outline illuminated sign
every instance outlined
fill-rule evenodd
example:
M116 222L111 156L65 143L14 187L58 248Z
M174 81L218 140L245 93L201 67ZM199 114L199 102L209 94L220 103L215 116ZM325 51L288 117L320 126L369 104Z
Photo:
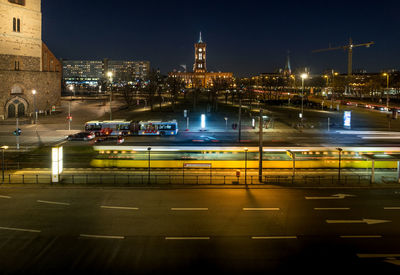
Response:
M58 183L60 174L63 172L63 147L53 147L52 150L52 182Z
M345 111L344 114L344 127L346 128L350 128L351 126L351 111Z
M206 128L206 118L205 114L202 114L201 117L201 128L204 129Z

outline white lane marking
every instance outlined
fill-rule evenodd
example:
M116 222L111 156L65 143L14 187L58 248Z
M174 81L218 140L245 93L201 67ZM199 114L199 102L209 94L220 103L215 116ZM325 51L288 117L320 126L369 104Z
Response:
M260 236L258 237L250 237L254 240L272 240L289 239L297 239L297 236Z
M362 258L396 258L400 257L400 254L357 254L357 257Z
M400 207L384 207L384 210L400 210Z
M96 235L84 234L80 234L80 237L87 238L92 238L109 239L123 239L126 237L122 236L118 236L102 235Z
M329 224L366 224L371 225L376 224L392 222L389 220L385 220L367 219L363 219L361 220L327 220L325 221Z
M6 230L15 231L26 232L35 233L39 233L42 231L38 230L27 229L17 228L1 227L0 226L0 230Z
M171 208L171 211L207 211L210 209L206 208Z
M243 211L280 211L280 208L243 208Z
M210 237L165 237L165 240L210 240Z
M10 196L6 196L0 195L0 198L7 199L11 199L11 197Z
M354 197L353 195L345 194L335 194L337 195L333 195L328 197L305 197L306 200L331 200L344 199L348 197Z
M339 237L345 239L356 238L382 238L382 236L380 235L343 235Z
M37 200L38 203L50 204L59 205L69 206L70 204L71 203L57 202L49 201Z
M314 208L314 210L318 211L322 211L327 210L325 211L333 210L331 211L342 210L350 210L350 208Z
M139 208L135 207L126 207L110 206L101 206L101 208L105 209L109 209L124 210L139 210Z

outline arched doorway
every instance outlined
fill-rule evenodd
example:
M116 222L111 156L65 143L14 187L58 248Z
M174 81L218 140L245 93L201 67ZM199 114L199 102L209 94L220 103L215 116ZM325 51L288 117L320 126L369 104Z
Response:
M18 106L18 110L17 108L18 112L18 116L20 117L25 116L25 105L23 103L19 103Z
M16 109L14 104L10 104L8 107L8 118L15 118L16 116Z
M6 107L6 111L7 117L8 118L22 117L26 115L26 112L28 105L27 101L21 97L17 96L8 101L8 102L5 107Z

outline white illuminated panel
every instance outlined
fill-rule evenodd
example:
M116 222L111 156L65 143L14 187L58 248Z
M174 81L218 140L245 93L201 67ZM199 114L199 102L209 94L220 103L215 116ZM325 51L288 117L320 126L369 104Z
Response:
M63 147L55 147L53 148L52 149L52 182L59 182L59 176L63 171Z
M205 114L202 114L201 117L201 128L204 129L206 128L206 118Z

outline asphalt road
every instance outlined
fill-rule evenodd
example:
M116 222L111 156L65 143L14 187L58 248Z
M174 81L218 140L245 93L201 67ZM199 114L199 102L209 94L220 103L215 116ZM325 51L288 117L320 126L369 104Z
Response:
M159 189L155 188L133 189L37 188L31 189L2 187L0 191L0 262L2 274L95 274L190 274L219 273L242 274L259 273L286 274L291 273L326 274L356 272L360 274L397 274L400 270L400 189L394 189L255 189L235 188L213 189Z

